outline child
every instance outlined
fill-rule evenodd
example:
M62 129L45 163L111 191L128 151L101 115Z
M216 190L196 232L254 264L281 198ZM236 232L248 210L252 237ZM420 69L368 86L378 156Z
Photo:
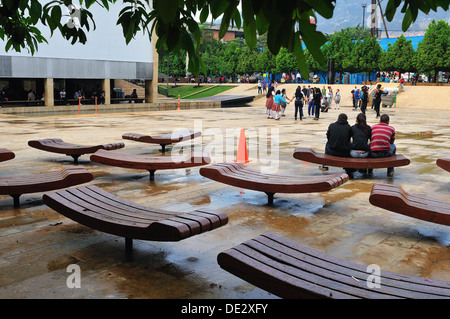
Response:
M336 108L338 109L340 108L340 104L341 94L338 88L335 95L335 110Z
M266 109L267 119L272 119L273 117L272 112L272 108L274 99L273 92L274 91L273 87L269 87L268 91L266 95Z
M321 112L328 112L329 104L327 97L324 97L322 103Z
M282 96L280 90L277 90L275 95L273 104L272 109L275 113L275 120L280 120L280 118L279 114L281 110L281 102L283 102L287 104L287 102Z

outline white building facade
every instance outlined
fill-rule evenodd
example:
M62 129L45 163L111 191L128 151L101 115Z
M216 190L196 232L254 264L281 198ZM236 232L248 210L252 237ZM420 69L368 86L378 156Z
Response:
M145 84L145 98L148 102L152 102L154 98L154 88L152 83L154 69L157 70L157 55L155 50L148 34L141 31L127 46L124 38L122 28L117 22L119 13L123 7L120 2L110 6L109 11L95 4L88 9L93 15L96 27L87 33L87 40L86 44L77 43L73 45L62 37L57 29L51 37L47 26L37 26L49 43L39 44L38 51L32 56L26 49L22 52L16 52L12 50L5 52L5 41L0 41L0 88L7 92L9 102L27 99L27 93L33 90L37 100L45 101L45 105L51 107L58 104L60 90L64 88L69 99L80 89L87 93L104 91L107 105L111 102L110 98L114 96L114 83L115 79L138 80ZM68 23L77 22L77 15L76 10L71 10L71 14L66 6L63 10L63 18L67 18ZM157 73L155 79L157 81Z

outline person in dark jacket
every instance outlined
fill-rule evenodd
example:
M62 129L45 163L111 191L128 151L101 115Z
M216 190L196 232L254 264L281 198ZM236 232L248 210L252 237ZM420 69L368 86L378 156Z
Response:
M343 113L340 113L337 121L329 125L328 130L326 134L327 138L327 142L325 150L325 153L330 155L344 157L350 157L350 148L351 128L347 120L347 115Z
M314 94L313 97L315 108L315 115L314 120L319 120L320 115L321 105L322 96L321 92L319 88L315 88Z
M351 127L351 138L352 140L350 144L350 156L352 157L365 158L369 156L370 147L368 143L371 138L371 128L366 122L366 115L362 113L359 113L356 119L356 124Z
M326 135L327 137L327 142L325 148L325 154L342 157L350 157L350 146L351 132L351 128L347 120L347 114L341 113L338 117L337 121L329 125ZM325 165L318 167L322 170L328 170L328 167Z
M364 85L362 88L361 103L361 111L364 115L366 112L366 110L369 99L368 91L368 87Z

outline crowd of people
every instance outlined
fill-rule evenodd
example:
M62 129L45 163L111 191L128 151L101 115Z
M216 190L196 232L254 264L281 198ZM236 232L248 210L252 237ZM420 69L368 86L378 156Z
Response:
M291 98L287 97L285 89L277 90L276 85L270 85L266 95L266 114L268 119L280 120L280 114L285 117L285 110L287 105L294 101L295 110L294 115L295 120L299 119L300 121L304 118L303 106L308 105L308 117L313 117L314 120L319 120L321 112L327 112L332 106L333 100L334 98L334 108L340 110L341 94L338 88L334 94L332 87L325 88L325 85L322 90L320 88L303 85L303 89L299 85Z
M389 125L390 119L387 114L380 115L381 96L385 94L380 83L374 88L371 83L370 87L363 85L361 89L356 87L352 90L353 110L361 111L356 117L356 123L350 127L347 115L343 113L339 114L337 121L329 125L326 135L327 141L325 148L325 154L342 157L364 158L369 157L375 158L392 156L396 153L395 138L395 129ZM285 115L286 106L294 100L294 119L304 119L303 106L308 104L308 116L315 120L319 120L321 112L327 112L334 105L334 109L340 109L341 95L338 88L334 94L331 87L318 88L304 85L302 89L299 85L291 97L287 97L286 89L276 90L274 86L269 87L266 97L266 118L278 120ZM379 122L371 127L366 122L366 111L369 98L369 91L373 88L373 102L372 107L375 111ZM393 176L395 168L388 168L387 176ZM372 175L372 169L360 171ZM356 170L350 168L345 170L350 174ZM320 169L327 170L328 166L322 165Z

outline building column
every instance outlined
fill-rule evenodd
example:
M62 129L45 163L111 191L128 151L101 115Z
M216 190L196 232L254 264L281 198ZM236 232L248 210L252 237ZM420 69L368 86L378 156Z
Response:
M152 103L156 104L158 101L158 87L159 65L159 56L156 48L157 36L153 33L152 40L152 50L153 72L153 76L152 80L145 80L145 101L148 103Z
M111 104L111 90L110 79L104 79L102 82L102 89L105 93L105 104Z
M53 78L46 78L44 81L44 92L45 96L44 98L45 106L50 107L54 107L54 83Z

